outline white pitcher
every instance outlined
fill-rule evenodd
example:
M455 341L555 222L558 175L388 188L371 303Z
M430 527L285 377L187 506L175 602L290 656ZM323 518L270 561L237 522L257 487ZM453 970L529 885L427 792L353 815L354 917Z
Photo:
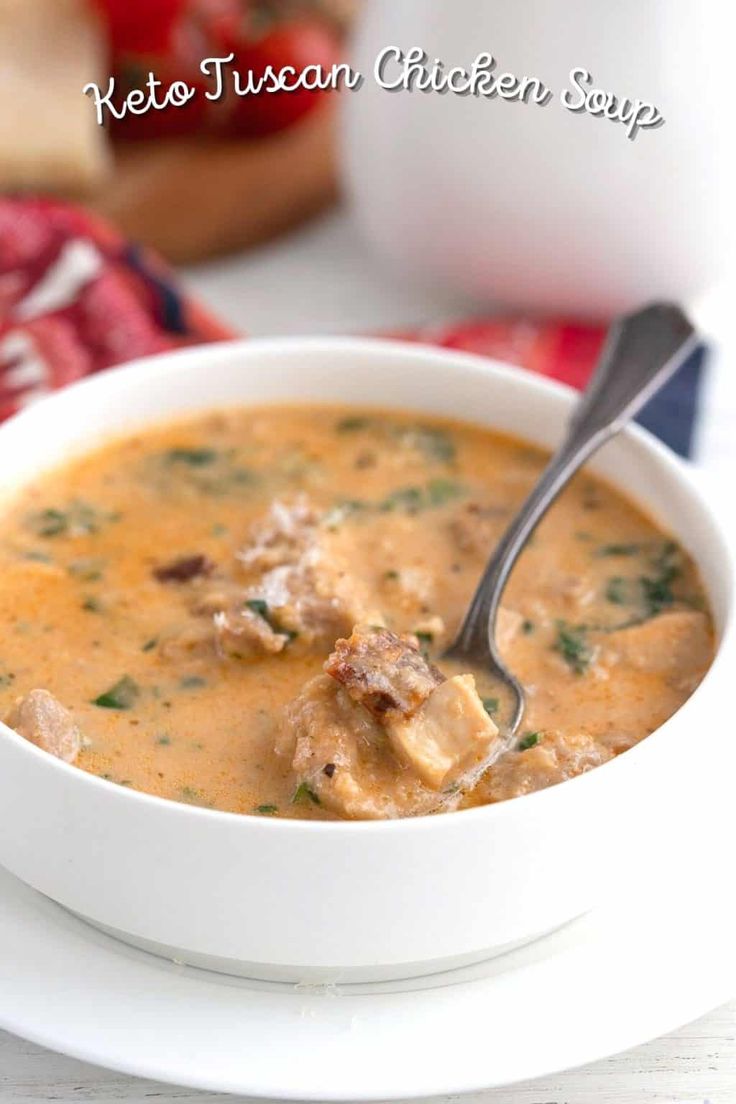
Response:
M727 27L720 0L424 0L367 0L356 38L354 64L366 78L361 90L345 94L344 160L348 184L367 237L379 252L407 272L479 298L539 309L605 317L655 296L690 300L720 277L732 227L724 200L731 163L726 156L735 125L725 101ZM386 46L420 47L447 67L469 66L482 50L493 54L497 72L540 78L552 91L547 106L476 96L383 90L374 79L375 56ZM590 73L589 87L656 105L665 122L630 139L623 124L590 113L566 110L559 97L565 89L572 103L583 97L569 77L574 68Z

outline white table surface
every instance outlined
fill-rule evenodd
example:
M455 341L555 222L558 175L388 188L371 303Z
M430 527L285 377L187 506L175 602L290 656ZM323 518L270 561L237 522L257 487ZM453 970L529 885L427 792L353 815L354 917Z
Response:
M337 213L278 243L241 257L188 270L184 275L187 285L235 328L253 335L331 332L364 332L482 312L483 306L455 300L437 290L409 288L369 257L349 217ZM690 1026L629 1052L568 1073L509 1089L492 1091L466 1098L470 1104L690 1104L734 1104L736 1100L736 999ZM1 1103L78 1101L174 1104L203 1102L214 1099L211 1094L157 1084L101 1070L0 1032L0 1099ZM732 489L736 468L736 374L728 334L735 296L724 286L696 307L696 318L719 346L706 388L704 418L698 444L698 462L736 535Z

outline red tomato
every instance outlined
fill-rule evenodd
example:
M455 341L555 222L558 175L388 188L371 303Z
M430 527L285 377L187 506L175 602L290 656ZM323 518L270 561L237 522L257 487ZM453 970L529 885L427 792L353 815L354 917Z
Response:
M208 87L202 82L198 83L190 80L188 84L195 89L195 95L185 105L176 107L170 106L158 110L150 109L140 115L128 113L120 120L111 120L110 133L117 141L132 141L179 137L202 132L208 129L208 103L204 94ZM170 75L157 63L152 71L163 84L157 91L158 100L163 100L166 90L174 80L182 79L178 73ZM118 103L122 103L125 93L125 83L128 78L125 66L115 72L118 88L122 89ZM142 87L148 70L141 81L131 80L129 88Z
M195 90L195 95L181 107L168 106L163 109L150 108L141 115L126 113L123 119L111 121L111 134L119 140L140 140L181 136L194 133L205 128L209 104L204 95L207 85L199 69L199 63L202 57L200 37L189 23L182 23L173 30L169 53L164 55L119 52L115 61L114 74L116 81L115 103L119 110L129 90L144 89L150 71L162 85L156 92L157 102L163 102L168 87L176 81L184 81Z
M247 0L95 0L106 23L113 57L119 53L165 54L171 47L172 35L178 23L185 21L197 26L207 43L209 52L230 51L239 34L248 6Z
M128 114L121 120L113 120L110 132L120 140L141 140L181 136L214 129L223 107L204 98L211 85L200 70L200 61L209 56L229 55L238 40L248 4L243 0L175 0L180 5L176 16L163 34L162 9L169 4L169 16L173 11L173 0L156 0L147 11L156 13L157 32L122 39L138 45L122 48L120 35L113 43L112 69L116 80L115 104L120 108L129 90L144 89L149 71L162 83L156 98L162 101L169 86L176 81L184 81L195 90L195 96L182 107L167 107L162 110L150 109L142 115ZM99 0L107 5L130 3L125 12L130 13L145 0Z
M247 19L250 0L189 0L188 9L190 18L198 27L206 43L206 48L202 54L202 58L209 56L225 56L235 48Z
M339 42L332 30L321 22L294 21L277 26L263 37L253 42L242 41L235 49L235 59L232 65L243 75L242 86L246 83L248 71L252 71L254 81L263 76L269 64L276 73L286 66L292 66L299 74L306 66L319 65L328 70L339 58ZM315 108L328 92L324 90L299 90L293 91L264 92L237 97L231 89L227 98L233 102L227 125L228 133L239 136L258 136L273 133L289 126Z
M121 51L157 53L167 49L172 29L186 6L188 0L96 0L97 6L101 10L107 24L110 43L113 53Z

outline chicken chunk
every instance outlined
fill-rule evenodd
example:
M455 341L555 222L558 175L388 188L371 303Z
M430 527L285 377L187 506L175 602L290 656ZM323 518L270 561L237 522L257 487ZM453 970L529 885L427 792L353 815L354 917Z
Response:
M286 503L278 499L273 501L267 516L252 527L250 544L238 553L238 558L248 571L258 574L262 574L284 564L293 564L312 542L320 520L320 515L303 494L292 503Z
M543 734L540 742L526 750L512 752L500 758L481 781L472 798L473 803L483 804L505 800L539 790L574 777L602 764L613 757L612 752L585 733L563 735L559 733L552 732Z
M217 612L214 616L214 622L217 644L220 654L230 658L243 659L253 659L263 655L276 654L282 651L289 642L290 638L289 634L274 629L265 617L247 607Z
M44 750L68 763L74 763L82 746L81 734L70 713L45 689L34 689L16 701L4 722L21 736Z
M381 722L396 717L410 718L444 679L440 671L426 661L419 651L416 638L408 635L399 636L388 629L358 624L349 639L338 640L334 651L325 665L325 671L344 686L349 696Z
M277 751L291 756L294 772L330 810L348 818L375 818L416 815L449 807L465 785L482 771L499 734L479 699L472 674L447 679L423 658L413 637L401 637L383 628L357 626L349 640L340 640L325 666L326 675L313 679L287 710Z
M202 557L194 557L159 568L156 576L161 582L187 582L186 601L190 615L211 620L203 631L190 625L169 636L161 653L171 658L215 648L222 657L251 660L281 652L292 642L308 647L317 644L328 648L357 621L368 615L380 623L381 615L368 610L364 587L353 578L332 535L320 525L320 516L303 495L291 504L275 500L265 519L253 526L250 545L237 555L245 579L218 570Z
M473 674L461 674L448 679L435 688L418 711L408 719L398 718L389 720L386 726L387 735L397 758L412 770L429 789L438 791L454 784L470 785L484 768L495 746L500 752L502 744L497 728L484 708L476 690Z
M298 783L304 783L327 810L344 819L387 819L426 814L454 807L460 795L452 793L440 794L424 786L415 773L402 766L393 755L382 726L328 675L319 675L310 681L286 710L277 745L277 752L290 758Z
M678 609L665 612L644 622L611 632L605 640L601 655L601 662L610 667L623 666L661 676L692 688L699 682L710 661L712 650L712 636L708 618L703 612L689 609Z
M308 645L317 643L331 647L336 638L370 613L364 588L351 574L332 533L319 526L319 516L302 496L291 507L277 500L272 506L267 519L254 528L251 545L238 555L249 580L243 599L264 603L269 612L269 619L292 638Z
M499 732L481 703L472 675L460 675L448 680L420 654L414 637L397 635L385 628L357 626L348 640L339 640L324 670L343 685L350 697L382 724L397 759L416 774L427 787L438 790L467 778L470 773L483 768Z

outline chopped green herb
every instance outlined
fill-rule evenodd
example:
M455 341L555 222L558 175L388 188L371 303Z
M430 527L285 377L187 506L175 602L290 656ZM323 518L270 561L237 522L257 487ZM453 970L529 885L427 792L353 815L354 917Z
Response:
M69 564L67 570L73 576L85 582L90 582L99 581L103 576L103 572L104 562L98 559L80 559Z
M457 481L443 478L438 478L429 481L424 487L418 486L411 486L398 489L392 492L382 501L378 505L378 509L384 512L402 509L411 514L430 508L437 508L458 497L463 493L463 488Z
M647 616L655 616L674 603L675 597L672 585L681 574L682 566L682 558L679 546L674 541L666 540L657 555L652 558L651 565L655 574L640 577L639 582Z
M101 708L121 710L126 710L131 708L140 694L140 689L138 685L133 679L125 675L107 691L92 700L92 704Z
M173 464L180 463L199 468L213 464L218 458L219 454L217 450L206 447L174 447L166 452L166 458L168 462Z
M429 649L434 640L434 634L431 632L419 630L414 633L419 643L421 653L425 659L429 659Z
M179 684L182 689L194 689L203 687L207 685L206 679L195 675L190 676L186 676L181 679Z
M310 788L306 782L301 782L297 787L291 799L292 804L307 800L317 805L321 804L320 800L317 794Z
M521 628L524 635L528 635L532 634L535 630L535 626L533 621L527 619L523 621Z
M170 746L171 742L171 737L165 734L156 738L156 744L160 746Z
M572 626L561 620L557 625L557 635L553 647L562 657L572 671L578 674L584 674L588 667L592 658L592 650L587 640L587 630L585 626Z
M158 456L158 465L150 470L150 477L157 481L160 489L167 494L172 491L172 479L176 481L176 489L194 491L202 495L217 497L238 493L244 488L248 488L256 482L257 476L252 470L240 464L237 449L218 450L206 447L178 447L166 451Z
M82 603L82 609L89 612L101 612L103 607L99 599L93 596L86 596Z
M371 423L369 417L357 415L352 415L340 419L336 424L335 429L340 433L347 433L361 431L369 428Z
M404 444L417 449L423 453L428 459L447 464L452 463L456 456L456 445L449 433L443 428L432 426L424 426L420 425L400 432L400 437Z
M601 545L597 551L597 555L602 557L615 556L629 557L639 554L643 547L637 543L612 543Z
M331 530L335 529L352 515L366 508L366 503L360 500L355 499L351 500L340 500L327 511L323 517L322 522L325 527Z
M626 579L620 576L616 576L609 579L606 586L605 593L606 600L611 603L619 605L627 604L628 594L629 593Z
M37 534L42 537L51 537L66 532L68 525L68 521L66 513L52 508L48 508L34 515L33 522Z
M121 515L102 511L83 501L74 501L65 509L47 508L30 515L27 520L28 527L39 537L50 538L61 536L82 536L96 533L104 522L119 520Z
M157 645L158 641L158 637L153 637L146 641L143 645L141 650L144 652L149 652L153 650Z
M53 561L49 555L43 552L36 550L28 550L22 553L22 558L27 561L43 563L52 563Z
M269 617L269 610L268 603L262 599L254 598L246 600L245 605L251 611L265 620L268 621Z
M674 603L674 594L671 587L671 579L663 575L656 578L644 576L639 579L648 616L654 616L660 613L666 607Z
M203 805L210 805L211 803L206 800L204 794L199 790L191 786L185 785L179 791L183 800L190 804Z
M259 815L269 816L278 815L278 808L276 805L264 804L255 807L254 812Z
M223 523L217 523L212 526L211 532L212 536L218 537L226 535L228 533L228 529Z
M401 574L396 570L392 569L385 572L383 576L384 580L389 581L395 581L399 579Z
M453 480L437 478L430 481L426 488L430 506L440 506L457 497L462 493L462 487L457 482Z
M537 745L540 738L540 732L527 732L518 743L518 749L521 751L527 750Z
M487 697L482 699L482 704L485 711L490 715L497 713L499 708L499 699L496 697Z
M379 509L384 512L388 512L398 509L404 509L410 512L414 512L422 508L423 496L422 488L417 487L408 487L398 489L390 493L379 505Z

